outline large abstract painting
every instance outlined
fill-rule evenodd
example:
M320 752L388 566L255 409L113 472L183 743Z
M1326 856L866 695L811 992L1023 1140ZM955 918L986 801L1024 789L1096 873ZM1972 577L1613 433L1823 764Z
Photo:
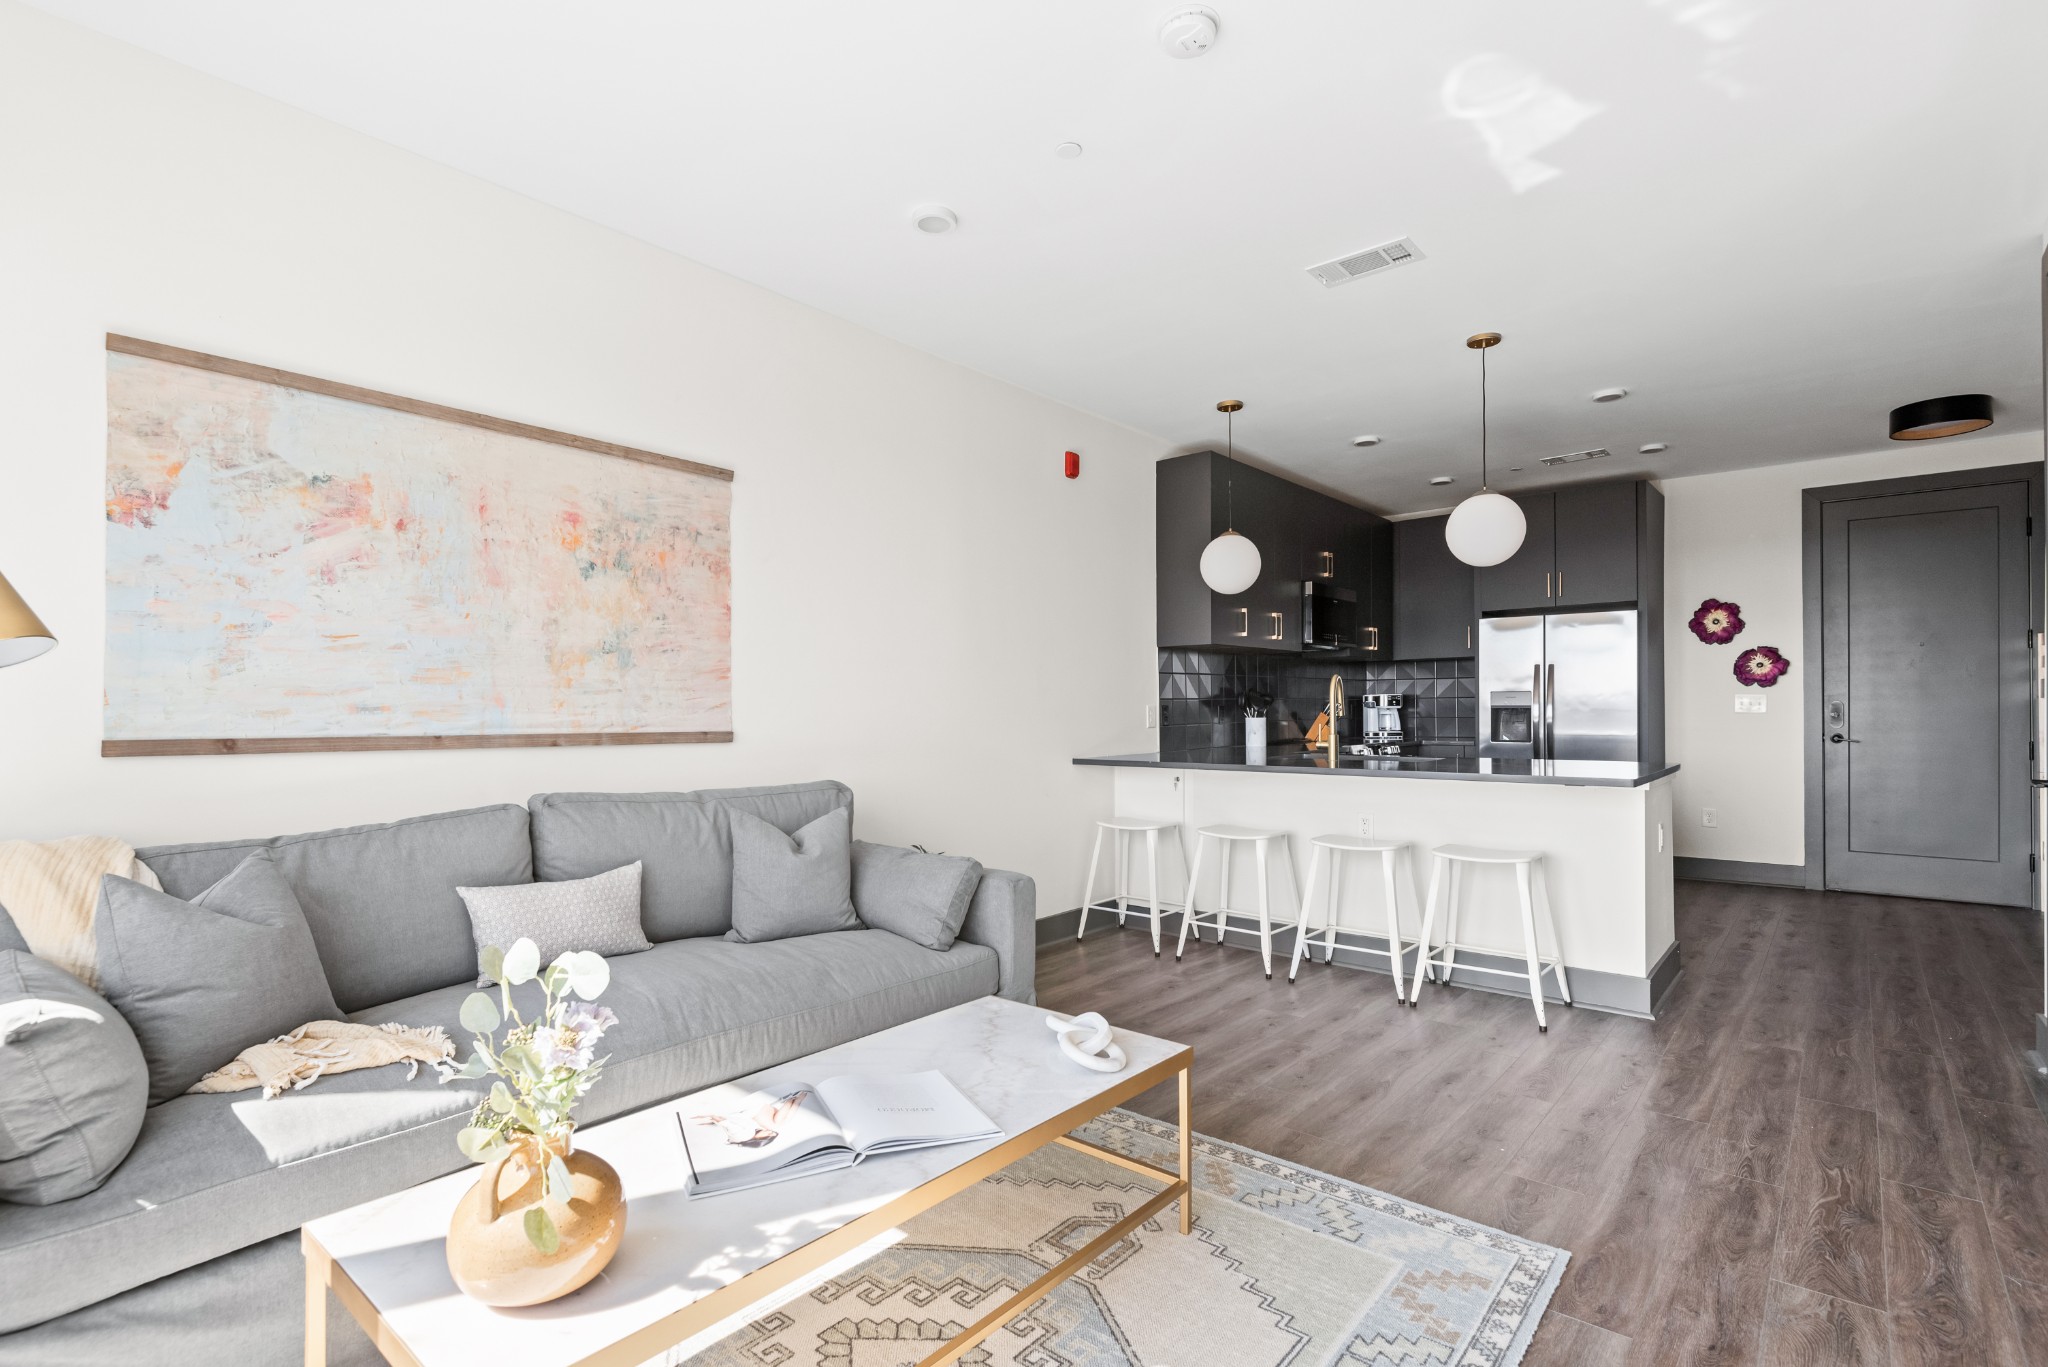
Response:
M107 625L103 754L120 755L710 741L730 741L730 471L129 338L108 338Z

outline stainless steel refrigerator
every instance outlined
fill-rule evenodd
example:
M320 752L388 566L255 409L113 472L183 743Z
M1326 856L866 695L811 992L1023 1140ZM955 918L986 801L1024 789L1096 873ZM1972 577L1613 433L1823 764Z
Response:
M1477 643L1478 664L1480 756L1499 759L1587 759L1637 761L1641 754L1637 609L1482 618Z

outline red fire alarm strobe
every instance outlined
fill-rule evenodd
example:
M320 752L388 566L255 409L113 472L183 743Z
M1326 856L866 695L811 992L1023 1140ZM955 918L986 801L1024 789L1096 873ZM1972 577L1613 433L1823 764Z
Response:
M1064 453L1064 472L1066 478L1073 479L1078 478L1080 463L1079 453L1070 450Z

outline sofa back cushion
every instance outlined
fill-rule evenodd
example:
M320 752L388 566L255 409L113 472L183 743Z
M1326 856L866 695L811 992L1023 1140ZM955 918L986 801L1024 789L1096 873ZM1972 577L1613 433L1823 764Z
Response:
M677 793L557 793L537 795L530 800L535 877L548 881L589 877L637 860L643 864L641 904L644 931L653 942L723 934L732 928L733 863L730 812L745 811L791 835L827 812L844 806L851 818L852 790L840 782L826 781L801 784Z
M470 921L457 886L494 886L533 881L533 861L526 809L508 804L418 817L397 822L265 839L148 848L137 852L172 896L188 900L214 884L256 850L267 849L299 899L337 1004L348 1013L474 978L476 967Z

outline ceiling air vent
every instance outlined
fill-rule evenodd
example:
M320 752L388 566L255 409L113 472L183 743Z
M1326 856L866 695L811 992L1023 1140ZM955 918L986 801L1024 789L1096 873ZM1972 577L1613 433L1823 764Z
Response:
M1541 458L1540 463L1547 467L1566 465L1606 457L1611 454L1607 448L1596 448Z
M1308 268L1309 273L1327 287L1333 287L1355 279L1423 259L1424 255L1412 240L1404 238Z

